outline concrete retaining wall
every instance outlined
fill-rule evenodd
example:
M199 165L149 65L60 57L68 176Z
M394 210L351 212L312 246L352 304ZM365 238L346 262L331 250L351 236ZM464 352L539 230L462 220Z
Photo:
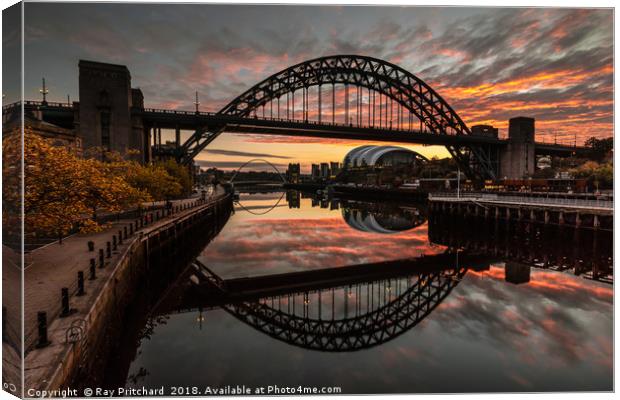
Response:
M122 324L126 309L134 297L135 291L140 289L145 277L149 272L151 258L160 256L164 253L182 253L182 259L191 260L222 228L229 216L232 208L232 195L227 195L217 200L199 207L189 213L173 218L170 222L137 235L125 249L105 282L98 291L84 298L77 298L72 305L87 312L79 312L67 318L59 318L53 321L48 331L52 345L31 351L26 357L25 397L39 397L41 390L49 391L67 388L78 389L78 395L82 395L81 389L85 387L98 387L103 377L103 370L122 330Z

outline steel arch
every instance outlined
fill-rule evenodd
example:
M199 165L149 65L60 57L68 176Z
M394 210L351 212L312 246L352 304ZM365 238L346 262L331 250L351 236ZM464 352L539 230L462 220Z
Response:
M412 328L425 318L445 299L466 273L466 269L460 269L452 274L434 273L420 274L414 284L395 300L361 316L336 320L318 320L291 315L258 302L247 302L223 306L228 312L243 322L274 338L290 344L307 349L330 352L351 352L376 346L395 338Z
M288 93L314 86L342 84L363 87L380 93L392 99L417 117L432 133L444 135L471 135L471 131L447 102L431 87L413 74L394 64L373 57L354 55L334 55L305 61L285 69L263 80L233 100L217 113L233 116L246 117L253 111L271 101L279 98ZM469 176L482 179L495 177L495 171L487 154L482 148L475 146L451 146L446 147ZM190 159L194 157L224 130L226 126L216 126L197 131L182 147ZM475 169L470 168L470 162L477 164Z

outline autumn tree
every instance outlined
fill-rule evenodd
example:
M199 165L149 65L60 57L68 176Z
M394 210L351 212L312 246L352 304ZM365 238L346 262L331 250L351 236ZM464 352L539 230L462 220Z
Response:
M25 233L46 236L64 235L76 228L86 232L102 228L91 217L94 210L117 212L125 208L134 206L149 199L149 195L130 185L126 179L109 173L108 167L105 163L92 159L83 159L65 147L53 145L27 127L24 132L23 148L24 166L24 189L23 204ZM20 177L14 171L3 168L3 180L12 187L3 198L9 208L16 208L20 207L19 185ZM4 137L3 144L4 158L8 163L10 169L21 156L20 134Z
M117 152L106 152L104 158L107 169L110 175L123 178L134 188L148 195L149 199L154 201L163 200L180 197L185 194L181 180L170 174L162 163L144 165L134 160L129 159L128 155L122 155Z
M168 159L157 164L162 166L170 176L171 176L181 185L182 195L186 196L190 194L192 190L193 184L193 180L188 167L180 164L174 159Z
M569 171L577 178L587 179L590 188L611 189L613 186L613 165L609 163L600 164L594 161L589 161Z

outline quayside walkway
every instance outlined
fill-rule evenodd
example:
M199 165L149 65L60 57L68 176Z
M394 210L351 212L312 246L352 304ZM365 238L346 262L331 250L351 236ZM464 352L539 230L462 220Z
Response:
M503 195L484 193L456 193L451 192L447 193L429 193L429 209L434 212L444 212L456 215L470 216L507 220L567 226L578 228L605 229L609 230L613 229L613 201L605 199L547 198L541 197L531 197L526 194L519 196Z
M86 234L77 234L63 240L61 244L55 242L39 248L26 254L24 276L24 319L25 349L26 353L36 346L39 313L45 312L47 325L64 312L68 303L71 310L74 297L81 296L83 292L96 292L103 283L110 266L114 266L122 256L132 241L132 236L146 235L164 225L174 218L179 218L186 214L191 214L195 208L223 195L225 189L219 188L204 201L197 197L173 201L172 208L149 211L142 218L134 219L122 219L110 223L110 227L101 232Z
M434 201L459 202L473 202L497 204L515 204L519 205L540 207L581 209L588 210L594 210L604 212L613 212L613 200L597 200L572 198L542 197L533 197L525 195L503 195L484 193L470 193L466 192L458 194L450 192L451 193L433 193L429 194L429 200Z

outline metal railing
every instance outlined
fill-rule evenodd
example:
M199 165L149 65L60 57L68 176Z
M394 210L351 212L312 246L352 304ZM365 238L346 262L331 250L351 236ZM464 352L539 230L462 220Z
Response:
M251 114L244 117L237 116L240 121L253 119L260 120L305 124L324 126L345 127L367 129L379 129L389 131L435 135L425 129L420 130L413 128L413 124L405 121L395 123L388 121L383 125L371 124L365 124L364 121L343 123L334 121L324 120L314 120L306 118L302 119L277 117L270 115L265 115ZM229 115L223 114L216 112L175 110L170 109L144 108L139 111L146 113L172 115L195 116L214 117L218 116L223 117L236 117ZM28 100L23 103L25 107L52 107L68 109L74 108L72 104L57 102L50 102L32 101ZM542 135L536 143L540 145L563 147L571 147L580 148L574 143L554 143L546 142ZM2 106L3 113L12 108L20 106L23 102L17 102ZM457 133L450 131L446 131L443 135L453 136ZM506 139L496 139L500 142Z
M73 104L57 102L50 102L34 101L28 100L23 102L25 108L32 107L41 107L62 108L69 109L73 108ZM2 110L4 111L21 106L22 102L18 101L13 103L7 104L2 106Z
M491 202L512 204L535 205L544 205L565 206L587 208L597 208L609 210L613 210L613 201L607 200L591 200L564 198L549 198L539 197L517 196L507 196L495 194L463 192L459 193L451 192L442 192L438 193L429 193L429 201L447 199L451 200L462 199L466 201Z

